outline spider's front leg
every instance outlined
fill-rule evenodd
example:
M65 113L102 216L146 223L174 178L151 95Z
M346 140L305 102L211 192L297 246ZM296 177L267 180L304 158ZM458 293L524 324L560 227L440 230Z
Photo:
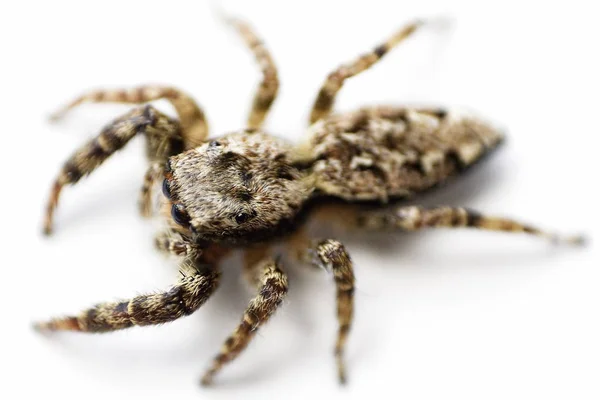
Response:
M221 262L222 259L231 252L231 248L226 247L222 247L217 244L211 244L201 247L196 244L188 237L184 236L180 233L173 230L169 230L156 235L154 243L156 248L160 251L167 254L201 260L202 264L215 265Z
M562 236L545 231L533 226L507 218L484 215L476 211L464 208L444 206L427 208L416 206L402 206L400 207L366 212L359 214L356 223L357 227L369 230L384 230L397 229L411 231L427 228L459 228L464 227L481 229L482 230L499 231L515 233L524 233L548 239L556 243L563 243L579 245L584 243L584 238L580 236Z
M279 306L287 293L288 285L287 277L281 270L279 264L276 260L267 259L262 261L256 270L259 274L257 279L258 285L258 294L250 303L244 314L241 322L234 332L225 342L220 353L214 359L212 365L204 375L201 380L202 385L210 385L216 373L227 363L235 359L247 346L256 333L259 327L266 322Z
M305 260L332 273L336 287L338 330L334 355L335 353L339 380L343 385L346 381L346 376L344 360L344 352L353 317L354 301L354 283L355 281L352 262L348 253L345 248L339 241L328 239L329 240L314 241L310 244L304 255Z
M208 135L208 127L204 113L194 100L187 94L175 88L166 86L147 85L128 89L118 89L96 90L86 93L78 97L51 115L51 120L55 121L64 117L69 111L78 106L85 103L105 103L109 102L131 104L140 104L160 99L164 99L170 102L175 109L178 115L182 129L182 135L184 139L185 148L192 148L202 143Z
M165 164L164 160L152 162L148 168L144 176L142 185L139 196L139 210L141 215L147 218L151 216L153 211L152 208L152 189L155 183L164 178L165 168Z
M183 238L180 234L172 231L168 231L158 234L155 238L155 245L158 250L167 254L179 256L185 256L189 257L199 255L198 252L202 253L202 250L193 245L187 240Z
M88 175L114 153L122 148L134 137L139 134L143 134L147 137L149 155L155 162L164 161L171 155L181 150L182 141L179 123L150 106L146 106L131 111L114 121L103 129L101 133L73 154L69 160L63 166L52 188L45 218L44 231L48 235L52 232L53 215L63 187L77 183L82 177Z
M190 258L186 258L180 267L181 277L178 282L167 291L157 293L140 295L127 300L112 302L101 303L74 316L55 318L45 322L36 323L34 327L40 331L49 331L66 330L96 333L113 331L136 326L154 325L169 322L192 313L205 303L218 286L220 273L215 267L206 265Z

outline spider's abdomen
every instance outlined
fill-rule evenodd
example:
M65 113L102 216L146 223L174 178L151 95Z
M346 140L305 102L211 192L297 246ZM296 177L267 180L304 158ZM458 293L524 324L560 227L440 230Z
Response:
M387 201L393 198L403 198L430 188L461 172L464 168L470 166L499 144L503 138L502 134L492 127L479 120L433 109L411 109L395 107L377 107L362 109L354 112L334 115L311 126L311 143L314 158L313 171L317 179L317 188L324 194L339 197L351 201Z

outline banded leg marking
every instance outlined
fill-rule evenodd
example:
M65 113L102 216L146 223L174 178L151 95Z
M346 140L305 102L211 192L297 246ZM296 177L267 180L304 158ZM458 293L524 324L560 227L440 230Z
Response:
M76 316L71 316L51 319L47 321L34 324L34 328L39 331L75 331L95 333L109 332L136 326L154 325L169 322L192 313L205 303L215 290L218 284L220 274L216 269L197 270L193 268L181 268L182 278L169 290L159 293L139 295L127 300L112 302L100 303Z
M354 303L354 285L355 281L352 263L350 257L345 248L341 243L335 240L324 240L322 241L314 242L309 251L309 255L313 264L333 273L333 276L336 287L337 307L337 315L339 327L335 347L335 354L338 372L339 383L343 384L346 383L346 372L344 360L344 352L353 317Z
M202 143L208 135L208 126L204 112L190 96L174 87L149 85L147 86L141 86L129 89L119 89L97 90L86 93L78 97L51 115L51 120L55 121L64 117L69 111L78 106L85 103L102 103L109 102L133 104L140 104L156 100L163 99L168 100L173 106L178 114L185 141L185 148L192 148Z
M103 129L100 134L74 153L64 165L53 185L47 207L44 224L44 232L49 235L52 231L53 216L63 187L77 183L82 177L88 175L104 162L111 155L122 148L135 136L139 134L146 134L149 148L165 153L154 155L159 159L166 159L172 150L181 140L179 124L150 106L146 106L131 111L114 121Z
M153 194L152 189L157 181L163 176L164 170L164 163L160 162L155 162L150 165L145 174L140 192L139 203L140 214L144 217L149 218L152 214L152 198Z
M253 100L252 108L248 117L247 124L248 128L255 129L260 128L266 116L278 93L279 85L277 70L274 60L262 41L248 24L243 21L233 18L228 18L227 22L235 28L241 36L244 42L253 54L257 63L261 69L262 79Z
M342 65L337 69L329 74L326 80L323 84L314 103L310 116L310 125L327 116L332 110L336 95L343 85L345 80L359 74L368 69L375 64L386 54L392 49L414 33L424 22L417 20L403 27L383 43L374 48L371 52L363 54L357 59L347 64Z
M411 231L427 228L454 228L467 227L493 231L499 231L530 234L544 238L556 243L581 244L585 241L582 236L560 236L511 219L484 215L476 211L465 208L444 206L429 208L414 206L404 206L402 207L364 213L358 217L357 223L360 227L371 230L396 229Z
M260 284L258 294L250 303L244 314L241 322L234 332L225 342L219 354L215 357L211 366L204 375L201 380L202 385L207 385L211 384L216 373L222 369L224 365L235 359L247 346L256 333L259 327L265 323L280 305L287 292L288 286L287 277L280 269L277 261L267 259L259 270L262 275L259 280Z

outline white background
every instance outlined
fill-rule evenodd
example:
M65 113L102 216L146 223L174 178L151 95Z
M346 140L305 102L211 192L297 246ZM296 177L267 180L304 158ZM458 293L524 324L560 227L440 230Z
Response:
M2 329L0 334L1 398L128 399L263 398L536 399L600 399L600 266L594 241L585 249L552 246L540 240L517 235L442 230L348 241L357 272L356 318L347 353L349 386L338 387L332 353L335 332L334 291L330 278L317 271L292 268L290 294L284 306L241 357L219 374L214 388L202 389L197 383L202 372L237 323L251 294L240 281L238 257L228 260L221 289L208 304L191 317L160 327L133 329L105 335L60 334L46 337L31 332L30 322L63 313L73 313L96 302L168 287L176 278L176 264L153 251L153 224L137 216L137 194L145 166L140 140L134 142L74 188L65 189L56 217L56 234L50 238L41 237L42 213L52 181L68 155L128 106L82 106L60 125L49 125L44 118L57 107L88 88L132 86L150 82L172 84L187 90L204 106L214 135L242 127L259 74L251 57L233 33L222 25L205 2L51 2L5 2L0 8L2 155ZM598 238L598 172L600 65L597 48L600 29L592 2L480 2L416 1L304 2L227 1L221 7L251 22L265 39L279 66L282 88L266 128L290 139L301 138L313 98L328 71L374 46L412 17L444 16L454 18L454 28L426 29L393 52L381 64L345 85L336 105L340 111L368 104L422 102L470 107L508 128L509 140L502 149L476 171L423 201L468 206L490 213L517 217L564 233L585 232L592 240Z

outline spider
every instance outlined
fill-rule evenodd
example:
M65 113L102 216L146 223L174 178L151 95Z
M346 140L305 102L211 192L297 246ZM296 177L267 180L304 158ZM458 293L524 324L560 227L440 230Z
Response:
M235 248L244 251L244 276L258 289L239 323L200 381L208 386L218 372L245 349L258 330L271 317L287 294L288 282L280 257L271 255L273 246L283 243L296 260L318 266L331 273L336 287L338 328L335 352L339 381L345 383L344 351L353 317L355 279L351 259L344 245L333 238L311 239L305 228L308 219L319 219L351 229L369 231L467 227L485 230L525 233L572 244L582 244L582 237L561 237L511 219L488 216L466 208L445 206L427 208L399 202L458 176L502 143L503 133L478 118L435 108L415 108L392 106L368 107L346 113L332 114L335 97L347 79L364 72L425 24L419 19L404 26L377 47L330 73L321 87L311 111L307 137L301 144L292 144L265 133L260 128L278 92L279 82L273 59L250 25L233 17L227 21L238 31L263 72L245 128L210 140L204 113L191 97L174 87L144 86L128 90L101 90L82 95L52 116L57 119L84 102L114 102L140 104L166 98L174 107L179 119L170 118L149 104L135 109L109 123L100 134L74 153L62 168L52 188L44 223L45 234L51 234L54 213L63 186L75 184L136 136L144 135L150 164L141 188L140 209L142 216L150 217L155 209L166 218L166 230L155 237L157 249L180 257L180 278L169 290L119 301L100 303L77 315L55 318L34 325L40 331L108 332L138 326L161 324L192 314L206 302L219 285L221 260ZM162 195L159 206L153 207L152 192L162 180Z

